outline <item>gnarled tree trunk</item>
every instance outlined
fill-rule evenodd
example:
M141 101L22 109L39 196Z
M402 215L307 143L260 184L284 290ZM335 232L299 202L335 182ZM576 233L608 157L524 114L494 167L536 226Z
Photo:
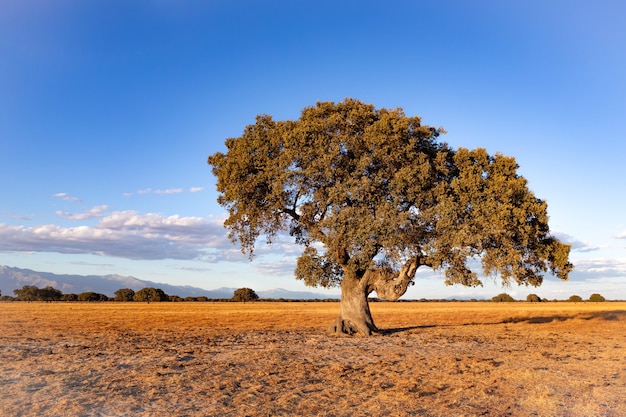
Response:
M382 269L370 269L360 276L346 274L341 284L342 293L341 300L340 315L327 331L331 334L340 335L351 335L368 336L379 331L373 321L369 307L368 297L374 290L380 298L391 301L395 301L405 293L419 265L419 258L412 258L397 273Z

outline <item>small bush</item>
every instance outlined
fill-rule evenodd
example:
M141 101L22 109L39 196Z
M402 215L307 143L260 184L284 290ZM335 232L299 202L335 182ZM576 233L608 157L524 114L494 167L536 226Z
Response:
M95 301L107 301L108 297L104 294L93 292L84 292L77 295L77 301L86 301L90 302Z

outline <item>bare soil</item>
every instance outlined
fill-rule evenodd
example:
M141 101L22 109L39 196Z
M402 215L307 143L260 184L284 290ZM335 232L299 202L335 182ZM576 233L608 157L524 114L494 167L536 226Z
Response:
M338 303L12 303L0 303L0 416L464 416L626 416L626 303L371 303L375 323L387 333L369 338L339 338L326 336L325 330L338 313Z

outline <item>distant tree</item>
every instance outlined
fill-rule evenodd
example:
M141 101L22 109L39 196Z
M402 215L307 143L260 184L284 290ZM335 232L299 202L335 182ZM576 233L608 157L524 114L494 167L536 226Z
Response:
M39 289L37 286L33 286L25 285L20 289L16 289L13 291L16 297L16 300L21 301L38 301L40 298Z
M240 302L244 302L255 301L259 299L259 297L255 292L255 291L249 288L238 288L234 293L232 299L232 301Z
M196 301L202 302L206 302L209 301L208 297L204 296L198 296L196 299Z
M114 301L119 301L126 302L133 301L134 296L136 292L132 289L128 288L122 288L124 289L119 289L114 293L115 297L114 296Z
M67 294L63 294L61 298L62 301L72 301L70 302L78 301L78 297L77 294L71 293Z
M577 295L573 295L569 297L568 301L573 302L581 302L583 301L581 297Z
M63 295L61 291L50 286L45 287L40 289L36 286L32 285L27 285L13 291L16 296L15 299L18 301L57 301L62 299Z
M182 302L183 300L184 299L177 295L169 295L169 301L174 302Z
M15 301L15 298L7 295L3 295L5 296L0 296L0 301L6 302L11 301Z
M542 300L538 295L534 294L528 294L527 298L527 302L541 302Z
M41 289L39 289L39 298L41 301L45 301L49 302L53 301L57 301L61 300L62 296L63 295L61 291L57 289L50 286L48 286Z
M590 296L589 301L594 302L602 302L606 301L604 297L601 295L597 293L595 293Z
M184 298L184 301L187 302L193 302L197 301L196 297L190 296L188 296Z
M493 297L492 296L492 301L495 302L512 302L516 301L508 294L506 293L502 293L498 295Z
M532 193L514 158L500 154L491 155L484 149L454 149L438 138L445 130L423 124L419 116L408 117L401 109L376 108L354 98L339 103L321 102L303 109L298 120L277 121L268 115L257 116L255 124L246 126L241 137L226 139L227 153L218 152L207 158L217 179L218 201L230 214L225 223L232 241L240 244L242 251L252 256L260 236L270 243L278 235L288 232L303 249L294 274L308 286L341 287L341 304L339 316L328 330L333 333L369 335L377 331L368 304L369 295L376 291L378 298L394 301L404 295L420 266L442 271L447 285L481 286L478 274L470 269L472 259L477 259L486 275L498 274L503 282L539 286L546 271L565 281L572 267L568 260L570 248L549 233L547 203Z
M133 300L140 302L160 302L169 301L169 296L162 290L158 288L147 287L137 291L134 295Z
M98 301L108 301L109 297L104 294L99 293L95 292L84 292L77 295L77 301L89 302Z

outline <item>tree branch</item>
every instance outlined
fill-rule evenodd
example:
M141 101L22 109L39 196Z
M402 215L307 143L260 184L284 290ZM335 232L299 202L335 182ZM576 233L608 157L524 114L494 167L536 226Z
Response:
M369 286L371 291L375 291L379 297L389 301L394 301L404 295L413 279L417 270L422 263L420 262L421 258L417 256L408 260L398 272L394 272L383 269L369 270L368 273Z

